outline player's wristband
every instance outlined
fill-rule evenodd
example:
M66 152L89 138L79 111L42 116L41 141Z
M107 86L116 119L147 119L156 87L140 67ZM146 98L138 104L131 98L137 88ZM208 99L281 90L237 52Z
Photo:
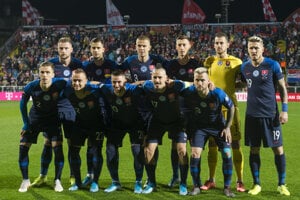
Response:
M286 103L282 103L282 112L288 112L288 104Z

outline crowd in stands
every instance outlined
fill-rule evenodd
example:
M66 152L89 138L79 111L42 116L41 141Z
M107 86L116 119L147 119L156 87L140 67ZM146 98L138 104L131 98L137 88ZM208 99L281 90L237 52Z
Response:
M214 33L221 30L229 35L231 45L228 53L244 60L248 59L246 44L247 38L253 35L257 35L264 38L265 47L265 51L264 55L279 61L282 67L291 68L300 68L300 25L292 25L285 27L278 23L276 24L230 24L225 26L206 24L186 26L179 25L159 26L130 26L120 29L115 29L105 26L59 26L23 27L20 31L16 40L17 47L5 59L0 62L0 86L22 86L37 78L37 68L38 64L53 57L57 56L57 40L63 36L70 36L73 42L74 56L84 61L90 58L89 45L89 41L95 37L99 37L103 40L106 50L105 55L110 59L120 63L129 55L135 54L135 41L138 36L143 34L147 35L151 38L152 54L159 54L168 59L176 58L175 40L177 36L181 34L187 34L193 43L191 54L201 60L214 53L213 43Z

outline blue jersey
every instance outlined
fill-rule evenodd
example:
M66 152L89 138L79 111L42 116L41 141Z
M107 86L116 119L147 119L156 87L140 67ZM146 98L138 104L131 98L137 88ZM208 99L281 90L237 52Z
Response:
M70 79L72 75L72 71L78 68L82 68L82 63L79 59L72 57L71 60L70 64L67 66L65 66L60 62L58 57L55 57L51 59L48 61L52 63L55 65L55 69L54 71L55 73L55 77L60 78L64 78L67 80L69 80ZM67 99L63 98L61 98L58 105L60 113L61 112L65 112L72 111L73 109L70 103Z
M181 65L178 60L179 59L174 59L169 61L166 67L167 74L169 78L176 80L176 79L179 80L193 82L194 70L200 66L199 62L195 59L191 58L185 65Z
M85 88L86 96L80 98L75 94L75 90L72 87L70 81L69 83L65 90L64 91L64 95L70 102L74 109L76 113L76 124L81 127L87 129L89 129L95 127L102 127L103 123L103 118L101 110L101 101L99 100L101 96L98 86L94 87L93 86L88 84Z
M112 116L111 114L112 121L111 124L112 128L117 129L123 130L135 128L142 128L143 125L142 118L139 112L139 99L143 92L142 88L136 85L132 85L127 83L125 86L126 90L122 96L118 96L114 93L113 88L111 84L105 84L101 85L100 89L111 107Z
M247 83L247 105L246 114L255 117L274 117L277 112L276 91L278 79L279 80L283 78L282 70L278 62L273 60L269 58L264 58L263 62L257 67L253 66L250 60L242 64L241 71Z
M214 90L210 91L206 97L200 97L196 88L193 84L182 92L182 96L184 97L184 105L189 111L187 115L186 114L188 123L187 128L193 130L203 128L208 128L223 129L225 125L225 121L222 112L222 106L224 106L228 109L232 108L233 104L232 100L228 96L223 90L219 88L215 88Z
M145 94L146 102L148 102L151 107L152 120L156 120L161 123L166 124L174 123L182 117L179 105L179 95L181 91L185 88L185 86L184 82L178 80L174 80L174 85L170 86L167 86L166 90L164 92L160 93L156 92L154 88L154 85L152 81L145 81L143 85L143 90L144 88Z
M134 82L144 80L150 80L151 78L151 74L155 67L157 63L161 63L163 66L166 61L160 56L152 55L150 55L148 60L145 62L144 63L139 61L138 59L138 55L134 55L127 57L122 64L121 67L124 70L128 70L130 75L128 78L130 82Z
M57 103L58 105L58 100L66 84L65 80L53 78L52 80L52 84L47 91L43 91L40 86L40 80L36 80L31 82L25 86L24 91L20 103L20 108L24 125L27 126L30 124L35 123L39 121L51 121L51 119L58 119L58 110ZM33 102L28 118L27 109L27 104L31 96Z
M107 83L107 84L111 83L111 72L116 69L118 68L116 63L115 62L108 59L104 59L104 61L101 66L96 65L94 61L90 61L86 62L83 63L83 68L87 75L88 80L93 81L98 81L103 83Z

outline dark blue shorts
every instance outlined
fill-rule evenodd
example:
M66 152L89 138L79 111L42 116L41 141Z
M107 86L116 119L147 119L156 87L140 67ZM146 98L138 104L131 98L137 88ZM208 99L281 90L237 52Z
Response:
M88 146L98 146L102 147L104 138L104 132L99 130L93 129L86 129L76 126L74 126L74 128L71 135L70 136L69 140L70 138L71 145L76 146L84 146L86 138L87 140L88 138Z
M107 143L113 144L118 147L122 147L122 143L125 136L128 132L130 139L130 143L133 144L142 144L143 142L144 135L144 131L140 130L121 130L111 129L107 131L107 136L106 134L107 139Z
M168 137L176 143L186 143L187 141L187 136L185 132L181 122L178 121L177 123L167 124L163 124L156 121L150 121L146 137L146 142L149 143L157 143L160 145L162 145L162 139L166 131L167 133L168 131Z
M220 137L221 130L219 130L211 128L202 128L204 129L190 130L189 129L190 141L191 147L199 147L204 149L206 143L209 138L209 137L213 137L219 149L228 148L232 147L231 146L231 143L226 142L224 138L225 137Z
M67 110L59 111L59 118L61 125L62 123L65 138L70 138L70 136L72 133L73 129L73 125L75 121L76 117L76 111L75 113L74 109L69 109L71 110Z
M38 122L35 124L31 124L30 126L30 130L25 132L22 137L21 136L20 142L31 143L36 144L37 142L38 136L40 132L43 132L43 136L47 138L50 141L63 141L62 132L59 123L55 123L51 124L50 121L44 122L46 121L40 121L42 122Z
M247 146L256 147L260 147L262 142L263 142L263 147L278 147L283 145L282 132L281 126L278 117L272 118L259 118L248 116L246 116L245 123L245 145Z

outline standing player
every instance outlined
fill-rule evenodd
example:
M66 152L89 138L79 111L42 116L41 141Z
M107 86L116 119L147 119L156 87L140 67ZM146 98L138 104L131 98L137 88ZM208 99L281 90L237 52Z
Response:
M224 179L224 194L228 197L233 197L235 196L230 189L232 173L232 159L230 147L231 145L231 135L230 128L233 120L234 110L234 106L232 101L222 89L216 88L210 91L209 86L210 81L208 75L207 69L202 67L195 69L194 76L194 84L185 90L182 94L184 97L184 105L189 111L187 122L187 131L189 135L191 143L191 152L190 169L193 181L194 187L190 194L192 195L196 195L200 193L201 179L200 180L201 164L201 154L206 143L209 137L213 137L217 144L222 155L223 163L222 167ZM225 121L222 112L222 106L226 107L227 111L227 120Z
M69 37L63 37L59 39L57 44L58 56L49 60L49 61L55 65L55 77L61 78L70 79L72 74L72 71L78 68L82 68L82 64L81 61L75 58L71 55L73 51L72 42ZM58 109L60 121L62 124L65 138L69 138L72 132L72 127L75 120L75 112L72 106L69 101L65 98L60 98L58 104ZM47 171L52 158L51 145L50 141L45 140L43 151L41 157L41 167L40 176L33 181L32 186L39 186L43 184L47 181ZM72 185L75 180L70 169L70 181ZM69 151L68 153L68 162L69 160ZM69 147L69 140L68 145Z
M243 174L244 158L240 144L241 137L240 118L239 114L238 103L235 94L237 81L240 77L240 67L242 63L240 59L228 54L227 51L229 47L228 37L223 32L219 32L215 34L214 43L214 47L216 54L215 56L210 56L205 60L204 65L208 70L210 80L214 83L216 87L223 89L233 101L235 110L234 115L233 122L231 127L233 160L237 177L237 183L236 188L238 192L245 192L245 188L243 182ZM210 137L209 142L208 162L209 170L209 178L201 188L203 190L208 190L212 188L216 187L215 178L216 169L218 154L218 149L216 143L212 137ZM227 109L223 108L225 118L226 116Z
M103 83L107 83L110 84L111 82L111 71L117 68L117 64L115 62L105 58L104 55L105 49L102 41L98 38L93 38L90 42L90 51L92 55L92 59L89 61L83 63L83 67L89 81L95 81ZM93 177L93 172L92 170L93 166L93 162L92 158L93 156L92 151L88 145L86 154L87 160L87 174L82 183L82 186L87 186L92 183ZM102 115L105 116L106 123L108 123L107 121L107 117L108 119L107 113L111 111L108 110L110 109L105 101L106 100L101 97L100 96L101 109ZM103 161L103 158L99 159Z
M64 163L64 159L62 147L62 135L58 117L58 110L57 105L60 94L66 85L66 81L62 80L53 79L54 75L54 65L49 62L40 63L39 72L39 79L31 82L25 87L20 104L20 108L24 125L21 134L19 154L19 166L22 173L23 179L22 183L19 189L19 192L27 192L27 190L30 185L30 181L28 176L29 156L28 154L31 144L37 142L38 133L43 132L45 137L50 144L50 152L54 151L55 157L55 166L54 191L59 192L64 191L60 181ZM27 104L31 96L33 104L28 115L27 108Z
M260 171L260 165L261 161L260 156L260 147L262 141L264 147L271 147L274 154L274 158L278 176L278 184L277 191L282 195L290 196L290 193L285 185L286 171L286 160L283 148L281 124L287 123L288 119L288 96L284 78L279 63L269 58L263 57L264 48L263 41L260 37L254 36L248 38L248 44L247 44L250 60L242 64L241 71L247 83L247 103L245 123L245 145L250 146L249 162L253 179L253 186L248 193L255 196L261 192ZM279 114L276 98L276 91L278 88L282 104L281 112Z
M134 160L134 168L136 179L134 189L134 193L142 193L142 181L144 165L143 146L144 124L143 119L138 109L139 99L143 91L139 86L126 83L125 75L120 69L112 72L112 84L110 85L105 84L101 86L101 90L111 107L112 112L111 117L111 122L107 132L107 141L106 150L107 164L112 180L112 184L103 191L108 192L112 192L121 188L118 171L119 165L119 147L122 147L122 141L126 134L129 133L132 153Z
M199 67L199 61L189 56L189 51L191 48L191 43L188 37L184 35L181 35L176 38L176 42L177 58L169 61L166 68L167 68L167 73L169 78L174 79L191 82L193 82L193 73L196 68ZM168 184L169 187L173 187L175 184L180 182L178 171L179 167L178 162L178 155L175 141L172 141L171 156L171 163L172 165L173 175L169 183ZM178 97L180 98L181 106L183 109L182 102L182 97ZM184 108L182 111L185 112Z
M98 181L101 171L103 163L102 147L104 136L103 132L104 128L103 116L101 114L101 105L99 101L100 95L99 90L97 90L98 86L93 89L91 86L87 86L87 78L85 72L80 68L73 71L71 80L72 86L67 87L64 92L64 94L69 100L74 108L76 112L76 120L73 126L74 127L72 133L70 137L70 160L71 168L74 174L75 179L75 183L68 189L71 191L75 191L79 189L82 185L81 181L80 164L81 166L80 149L84 144L86 139L88 139L88 145L92 159L92 165L93 177L91 177L91 181L90 192L96 192L99 190Z
M181 179L179 190L179 195L187 195L187 187L186 182L188 171L188 160L186 152L186 145L187 137L184 131L183 118L180 108L178 97L180 92L185 88L185 84L181 81L176 80L170 85L166 85L167 77L165 69L160 66L158 64L152 73L152 81L146 81L143 86L147 102L151 105L151 116L150 118L146 137L145 155L146 160L145 165L148 177L148 183L142 193L147 194L151 193L156 187L156 177L155 173L156 169L158 155L155 156L157 146L162 144L162 138L165 132L168 131L170 138L176 142L177 150L179 157L179 164Z

